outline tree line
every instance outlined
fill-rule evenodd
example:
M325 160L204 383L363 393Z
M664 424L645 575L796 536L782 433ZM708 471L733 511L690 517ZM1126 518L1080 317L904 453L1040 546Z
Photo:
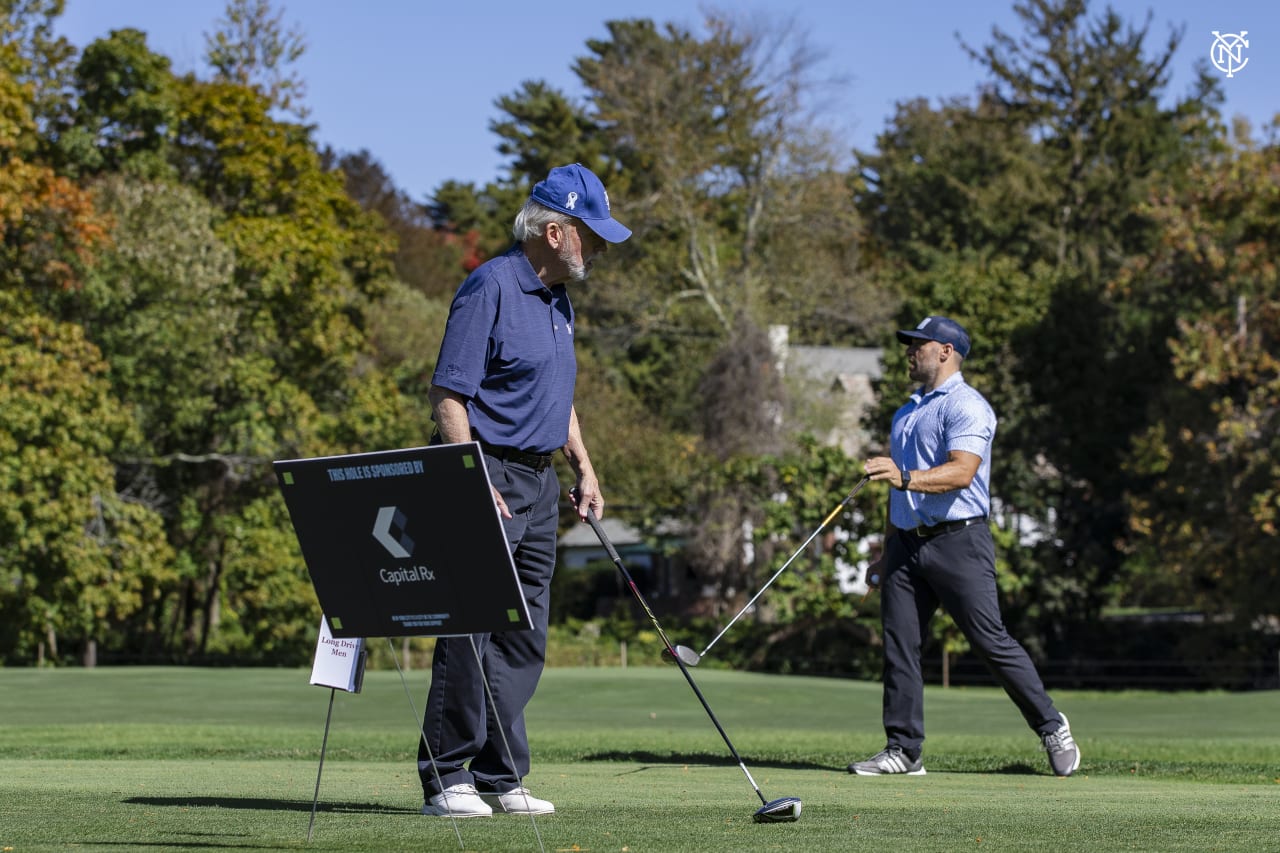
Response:
M273 459L423 444L432 429L425 395L451 294L468 270L507 246L513 212L552 165L581 161L603 177L619 216L636 234L578 291L579 414L613 511L650 533L672 518L689 522L683 553L690 570L732 613L858 480L859 462L808 437L821 413L777 366L767 329L784 324L800 344L885 346L885 373L866 426L878 437L910 388L893 330L931 313L959 319L977 342L964 370L1000 415L993 473L1001 587L1011 619L1034 652L1071 649L1110 607L1184 607L1212 614L1237 654L1254 653L1280 614L1278 515L1280 160L1275 123L1258 130L1223 120L1221 86L1203 65L1187 93L1169 92L1169 65L1181 39L1080 0L1024 0L1015 5L1020 32L993 30L988 44L963 45L985 72L972 96L902 102L869 151L853 151L821 110L820 55L794 22L753 23L712 13L697 32L644 19L608 21L606 38L587 41L572 66L585 94L577 100L538 80L497 98L493 130L506 174L483 186L448 180L420 203L396 188L371 152L331 152L316 141L291 63L306 47L266 0L233 0L207 40L206 70L179 76L138 30L117 29L77 52L55 32L63 0L0 0L0 609L0 653L8 663L75 661L97 653L152 659L307 660L318 609L269 465ZM771 642L811 639L856 615L829 579L839 542L783 577L770 596ZM864 537L883 526L884 493L865 489L841 524ZM874 626L862 627L849 642L873 643Z

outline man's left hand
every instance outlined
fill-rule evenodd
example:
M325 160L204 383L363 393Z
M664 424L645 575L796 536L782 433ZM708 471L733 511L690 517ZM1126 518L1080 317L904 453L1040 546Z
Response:
M864 470L872 481L888 481L891 487L900 489L902 485L902 473L891 457L874 457L867 460L864 465Z

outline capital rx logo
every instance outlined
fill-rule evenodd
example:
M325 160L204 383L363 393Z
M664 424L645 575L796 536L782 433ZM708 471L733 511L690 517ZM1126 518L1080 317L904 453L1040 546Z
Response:
M1218 31L1212 31L1215 40L1210 50L1210 58L1215 67L1224 73L1226 77L1231 78L1245 67L1249 60L1244 56L1244 52L1250 45L1247 39L1248 31L1243 30L1238 33L1222 34Z
M404 533L408 518L395 506L379 508L373 531L373 537L390 552L393 557L404 559L411 557L414 541Z

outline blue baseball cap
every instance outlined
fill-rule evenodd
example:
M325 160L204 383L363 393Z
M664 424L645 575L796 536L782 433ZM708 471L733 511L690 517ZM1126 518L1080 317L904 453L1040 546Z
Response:
M968 356L971 344L969 336L965 329L953 320L939 316L930 316L922 320L914 330L897 330L897 339L905 345L917 340L931 340L952 345L956 352L963 358Z
M631 237L632 231L611 217L608 195L602 183L596 175L579 163L552 168L546 179L536 184L531 192L531 198L544 206L580 220L599 236L610 243L620 243Z

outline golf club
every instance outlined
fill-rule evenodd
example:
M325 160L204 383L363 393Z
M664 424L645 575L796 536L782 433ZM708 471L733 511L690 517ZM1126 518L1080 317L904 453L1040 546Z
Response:
M673 655L682 673L710 718L732 755L745 775L762 803L752 819L757 823L790 822L797 820L802 810L802 801L795 797L785 797L770 801L766 799L684 664L675 654L671 643L591 509L588 509L586 518L603 546L621 573L622 577L650 620L669 653Z
M813 540L870 480L870 476L864 476L832 511L823 520L819 526L763 586L706 646L700 654L688 646L679 645L672 647L669 643L664 655L664 659L668 654L683 665L696 666L721 637L747 612L756 601L768 588L809 545Z

